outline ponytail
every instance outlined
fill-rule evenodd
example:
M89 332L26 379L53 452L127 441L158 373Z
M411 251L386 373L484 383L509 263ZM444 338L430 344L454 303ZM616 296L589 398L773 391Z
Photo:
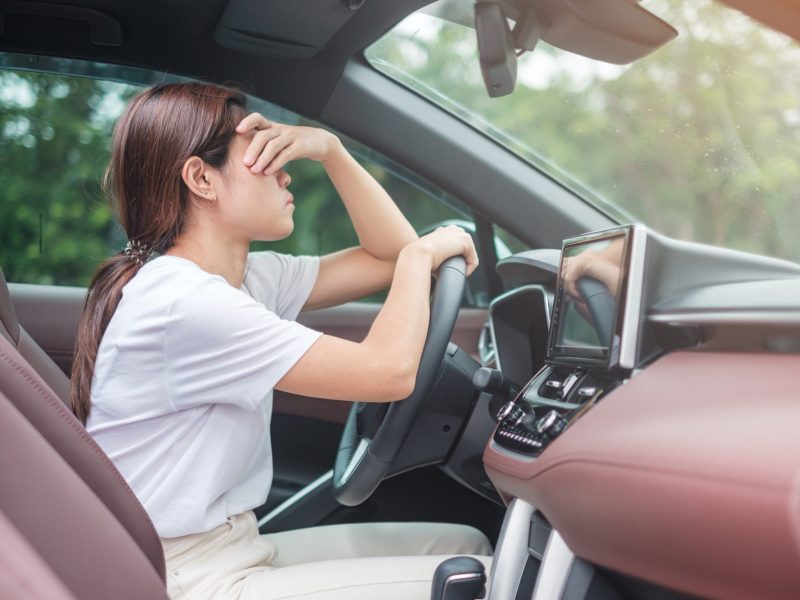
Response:
M120 222L131 240L125 250L103 262L92 277L77 334L71 381L71 405L74 413L85 425L91 410L91 385L100 342L121 299L123 289L144 263L152 250L163 254L183 231L190 205L190 193L181 176L182 165L192 156L197 156L211 166L219 168L226 162L230 143L238 123L246 115L246 97L238 91L202 83L162 84L144 91L133 99L116 124L110 161L103 180L106 193L117 205Z
M100 341L121 299L123 288L138 271L142 263L121 253L104 261L96 271L91 281L83 311L79 322L78 335L76 341L71 381L71 407L73 412L85 426L90 412L90 395L92 379Z

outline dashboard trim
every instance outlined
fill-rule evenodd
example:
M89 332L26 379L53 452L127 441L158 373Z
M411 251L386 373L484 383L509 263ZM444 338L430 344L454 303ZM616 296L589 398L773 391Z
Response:
M570 572L576 558L557 531L553 528L543 557L532 600L549 600L560 599L565 589Z
M505 600L515 597L517 588L521 579L529 555L528 551L530 523L535 510L534 506L520 499L514 499L510 503L503 523L492 563L489 589L487 595L487 600Z
M650 322L692 326L726 324L736 325L757 324L771 324L781 326L800 324L800 311L767 312L729 311L720 311L708 312L694 311L696 312L672 313L653 313L647 318Z
M551 323L551 299L546 288L539 284L527 284L508 291L498 296L491 301L488 310L488 316L489 330L494 350L494 360L497 369L503 371L500 348L498 344L494 321L494 315L497 305L508 299L531 291L541 292L543 299L545 321L549 331Z
M800 418L797 389L800 356L757 353L681 351L667 355L612 392L559 437L534 462L521 461L487 443L483 458L489 477L503 496L522 499L536 506L577 556L596 564L666 587L698 596L759 600L769 597L794 597L800 586L800 518L796 517L800 495L800 440L796 425Z
M631 230L630 257L626 295L626 300L622 323L622 336L620 343L619 366L626 369L633 369L636 365L637 351L639 344L639 327L642 308L642 296L644 287L644 272L645 256L647 249L647 239L649 232L646 227L639 225L634 225Z

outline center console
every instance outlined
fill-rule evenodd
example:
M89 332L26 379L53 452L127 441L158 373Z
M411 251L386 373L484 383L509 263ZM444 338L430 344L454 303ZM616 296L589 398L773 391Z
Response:
M627 226L567 239L562 249L548 337L545 364L514 399L502 406L497 415L499 423L491 441L499 447L527 457L536 457L556 438L587 411L606 393L618 385L634 368L639 332L644 245L647 231L634 226Z
M510 476L536 461L547 448L607 394L631 376L639 356L644 256L648 230L638 226L624 226L565 240L559 257L543 364L518 392L499 408L496 417L498 422L484 455L492 458L496 474ZM506 495L509 505L497 551L488 598L492 600L511 598L586 598L586 590L579 580L581 560L575 558L544 516L525 500ZM499 465L507 471L497 471Z
M505 404L497 415L499 422L493 436L493 442L502 447L527 456L537 456L575 420L591 407L605 393L617 385L617 380L602 377L580 368L545 366L527 385L516 399Z

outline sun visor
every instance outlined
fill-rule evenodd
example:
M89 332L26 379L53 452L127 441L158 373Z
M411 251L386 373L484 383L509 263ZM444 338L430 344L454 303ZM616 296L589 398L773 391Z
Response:
M630 63L652 52L677 36L677 31L670 25L641 6L634 0L491 0L502 7L508 19L514 22L513 35L516 48L523 50L532 50L539 38L555 47L594 59L616 64ZM462 0L440 0L420 10L443 19L470 27L475 27L475 17L471 4ZM535 31L538 37L531 40L521 39L519 33Z
M362 4L364 0L293 0L286 2L255 0L230 0L215 31L214 40L223 47L243 52L274 58L308 58L317 54L350 18Z
M558 48L598 60L616 64L628 64L648 54L675 38L678 32L670 25L630 0L547 0L533 4L538 17L543 25L541 39Z

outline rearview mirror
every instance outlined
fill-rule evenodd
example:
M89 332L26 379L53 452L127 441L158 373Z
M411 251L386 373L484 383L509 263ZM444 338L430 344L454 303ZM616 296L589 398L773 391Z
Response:
M513 40L504 9L501 5L493 1L477 1L475 5L475 26L477 37L480 68L489 97L498 97L510 94L515 88L517 72L517 59Z

